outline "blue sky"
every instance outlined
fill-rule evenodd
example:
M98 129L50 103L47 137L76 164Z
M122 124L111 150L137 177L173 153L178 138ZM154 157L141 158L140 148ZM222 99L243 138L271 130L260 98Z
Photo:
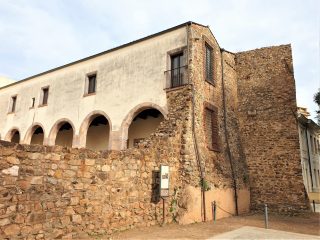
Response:
M313 101L313 95L320 86L319 18L320 14L320 0L241 0L185 0L181 1L167 0L143 0L129 1L119 0L115 1L103 0L53 0L49 1L33 0L0 0L0 75L19 80L35 74L134 40L182 23L191 20L205 25L209 25L221 46L230 51L237 52L267 46L291 43L293 50L294 67L297 90L298 105L308 107L314 118L317 107Z

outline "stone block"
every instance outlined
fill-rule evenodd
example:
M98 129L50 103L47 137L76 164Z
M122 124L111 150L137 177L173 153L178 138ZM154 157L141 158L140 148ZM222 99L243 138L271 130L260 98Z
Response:
M14 176L18 176L19 174L19 166L15 166L17 165L10 167L11 168L4 169L1 171L2 173L7 175Z
M79 224L83 223L82 222L82 218L81 215L77 214L73 214L75 215L72 215L72 222Z
M12 213L15 213L16 211L16 205L12 205L8 207L7 206L6 213L8 215Z
M19 214L18 213L15 217L14 222L17 223L24 223L25 219L25 217L23 215Z
M18 158L12 156L8 156L10 157L7 157L7 162L11 164L17 165L21 163L20 162Z
M76 176L76 172L74 171L69 170L65 170L63 174L63 176L67 178L71 178Z
M30 181L31 185L38 185L43 184L43 176L34 176L36 177L32 177Z
M6 236L15 236L21 233L19 232L21 231L19 225L15 224L10 224L12 225L8 225L3 228L3 232L4 232Z
M71 197L70 201L70 205L72 206L80 204L79 203L79 197Z
M85 159L85 165L87 165L91 166L95 164L95 159Z
M6 226L7 225L11 223L10 219L8 218L2 218L4 219L0 219L0 227Z
M42 155L39 153L29 153L28 156L28 158L32 160L36 160L41 159Z
M105 172L110 171L110 166L108 165L103 165L101 169L101 170Z

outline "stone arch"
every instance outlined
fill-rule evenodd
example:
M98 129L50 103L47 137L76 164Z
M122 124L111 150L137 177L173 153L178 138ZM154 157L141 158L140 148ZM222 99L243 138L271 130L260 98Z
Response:
M166 120L168 112L166 108L163 108L156 104L150 102L146 102L144 103L139 104L129 111L129 112L126 116L121 125L121 132L122 138L124 143L127 143L128 138L129 128L132 122L137 115L142 112L149 109L154 109L159 111ZM123 149L127 148L127 144L123 145L125 146L122 146Z
M66 118L62 118L57 121L56 122L51 129L49 134L48 137L48 145L56 145L56 142L60 128L65 124L69 124L71 126L72 132L71 136L72 138L71 143L66 145L62 145L65 146L71 147L74 145L75 139L75 129L74 125L70 120Z
M21 139L21 136L20 131L18 127L12 127L8 132L5 137L4 140L7 141L16 143L20 143Z
M97 110L90 112L85 118L80 126L79 135L79 146L83 147L87 147L92 149L95 150L103 150L110 149L111 139L111 135L112 125L111 121L109 117L104 111ZM92 122L96 119L101 116L105 118L107 122L106 127L105 129L101 129L99 130L106 131L107 136L104 136L104 140L100 138L100 142L106 140L106 147L95 147L91 145L88 138L90 135L88 136L88 131L92 130L90 129Z
M40 143L41 145L44 144L45 140L45 131L43 125L41 123L35 122L37 123L33 123L32 126L28 127L30 128L28 129L24 139L24 143L27 144L32 144L32 140L35 132L38 128L41 128L43 132L43 138L42 143ZM40 142L42 141L40 140L39 140Z

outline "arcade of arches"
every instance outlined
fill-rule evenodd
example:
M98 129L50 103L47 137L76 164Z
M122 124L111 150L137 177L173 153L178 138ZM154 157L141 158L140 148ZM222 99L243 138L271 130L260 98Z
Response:
M17 143L22 143L42 145L57 145L65 147L70 147L75 146L75 128L69 120L63 120L53 127L49 135L50 140L47 141L45 132L41 124L33 126L26 136L25 140L22 141L19 131L15 129L10 131L6 140ZM155 132L159 125L164 119L163 113L156 109L151 107L149 108L144 108L136 113L133 118L125 133L126 145L124 148L132 148ZM111 125L106 117L101 114L94 114L87 119L84 125L84 130L79 132L86 135L79 136L84 138L82 146L89 149L97 151L110 149L110 142L112 137L111 132Z

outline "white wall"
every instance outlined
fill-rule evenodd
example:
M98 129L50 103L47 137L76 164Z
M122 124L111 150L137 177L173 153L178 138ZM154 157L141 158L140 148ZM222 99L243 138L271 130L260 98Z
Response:
M306 127L299 124L299 136L300 144L301 160L302 170L304 182L307 192L320 192L320 178L319 174L320 166L320 151L318 143L320 142L320 134L310 128L306 129ZM309 161L309 153L310 155L310 164ZM316 140L316 144L314 144L314 140ZM311 175L312 177L312 185L311 182ZM309 146L309 152L307 151ZM309 173L311 168L311 174ZM307 140L308 137L308 142Z
M142 103L149 102L166 110L166 93L164 89L166 78L164 71L168 70L168 52L186 46L186 27L177 29L146 40L64 68L31 79L17 84L0 89L0 135L2 140L12 127L17 127L21 133L22 143L27 131L32 124L37 122L42 124L47 138L52 127L60 118L68 119L74 126L76 135L79 135L80 125L92 111L97 110L105 112L111 121L112 131L120 131L121 124L131 109ZM84 97L86 74L97 71L97 81L96 94ZM49 97L47 106L39 107L41 88L49 85ZM7 114L11 96L17 94L16 113ZM35 109L30 109L32 97L36 97L36 105Z

